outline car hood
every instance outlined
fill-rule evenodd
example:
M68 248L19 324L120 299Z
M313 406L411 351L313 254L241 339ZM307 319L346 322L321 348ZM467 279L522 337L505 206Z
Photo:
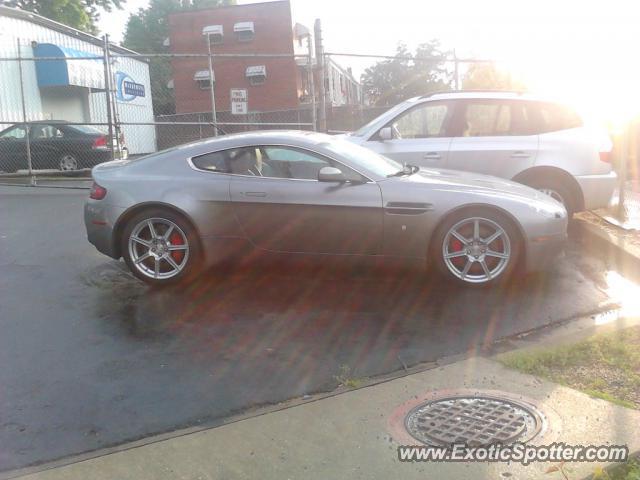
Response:
M427 184L434 188L440 188L448 190L457 190L474 191L485 194L506 194L552 205L560 205L559 203L547 195L527 186L508 180L486 175L470 172L442 169L432 169L422 168L420 171L412 175L401 177L397 177L398 180L413 184Z

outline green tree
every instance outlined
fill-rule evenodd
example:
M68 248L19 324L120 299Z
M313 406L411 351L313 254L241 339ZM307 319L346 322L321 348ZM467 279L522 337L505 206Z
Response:
M366 95L376 106L384 106L393 105L412 97L435 91L451 89L452 75L446 68L445 63L450 52L442 50L437 40L432 40L418 46L413 56L405 44L401 43L397 46L395 58L381 61L366 70L360 78Z
M0 0L0 5L2 5L29 11L69 26L95 35L100 32L96 25L99 19L99 8L109 12L116 8L121 9L126 0Z
M527 87L524 83L514 78L511 73L500 69L493 63L474 63L470 65L462 80L462 87L466 90L493 90L516 91L526 91Z
M168 53L168 49L163 42L169 37L168 16L172 12L189 9L212 8L236 3L235 0L151 0L148 6L131 15L128 20L124 35L123 46L140 53ZM155 115L175 113L174 93L168 86L172 74L170 61L169 57L156 57L150 59L150 72L154 111Z

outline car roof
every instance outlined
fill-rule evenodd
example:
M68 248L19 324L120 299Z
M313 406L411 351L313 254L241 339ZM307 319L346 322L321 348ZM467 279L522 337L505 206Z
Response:
M310 131L286 130L265 130L258 131L229 134L198 141L174 147L177 150L181 149L190 150L194 152L207 151L212 151L212 149L218 149L233 148L247 145L258 144L279 144L296 146L315 145L326 142L332 137L326 134Z
M406 101L434 100L457 99L500 99L502 100L509 99L544 101L550 101L555 102L558 100L549 97L529 92L520 91L486 90L454 90L452 91L439 91L412 98Z

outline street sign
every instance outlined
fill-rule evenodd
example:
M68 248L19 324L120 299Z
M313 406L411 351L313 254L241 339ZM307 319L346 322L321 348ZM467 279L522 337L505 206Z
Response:
M248 94L246 89L231 89L230 92L231 106L231 110L232 114L237 115L242 115L248 113Z

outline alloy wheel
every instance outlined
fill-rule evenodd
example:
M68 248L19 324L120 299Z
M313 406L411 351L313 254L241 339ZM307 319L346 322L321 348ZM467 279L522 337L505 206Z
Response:
M66 154L60 159L59 168L62 171L70 171L78 169L78 163L76 158L72 155Z
M461 220L451 227L445 236L442 247L442 253L444 262L449 271L458 278L463 281L477 284L489 282L502 274L506 268L511 258L511 241L506 230L493 220L481 217L472 217Z
M168 279L176 276L186 267L190 251L187 237L181 228L172 221L162 218L148 218L138 223L133 229L128 240L128 248L132 264L141 274L154 279Z

